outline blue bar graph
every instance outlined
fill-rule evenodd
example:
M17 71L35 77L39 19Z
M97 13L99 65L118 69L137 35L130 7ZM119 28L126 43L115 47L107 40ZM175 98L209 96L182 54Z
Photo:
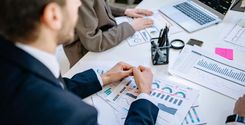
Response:
M168 94L167 97L165 98L166 102L168 100L170 96Z
M130 93L126 93L126 95L132 98L136 99L138 97Z
M172 96L169 101L170 102L172 102L174 98Z
M180 107L183 102L181 99L178 103L178 107L179 105Z
M106 95L110 95L112 92L111 88L109 88L104 91L104 92Z
M229 66L225 64L220 63L214 60L206 59L202 59L197 62L197 64L193 67L197 69L205 72L216 76L229 81L236 83L240 85L245 86L245 71L238 69L234 67Z
M172 108L160 103L158 103L158 108L163 111L168 113L174 115L176 114L177 110L176 108Z
M162 94L161 99L163 99L165 95L163 95Z
M174 104L176 104L178 101L178 99L175 99L173 103Z
M171 103L175 105L180 106L182 105L183 101L182 99L175 98L175 96L170 95L166 95L162 93L154 92L152 92L151 95L152 96L156 97L169 103ZM127 95L131 97L133 96L131 95Z
M208 124L204 121L204 119L200 117L200 113L201 113L198 105L196 106L192 106L185 118L181 125L190 125L188 124L193 125L204 125Z

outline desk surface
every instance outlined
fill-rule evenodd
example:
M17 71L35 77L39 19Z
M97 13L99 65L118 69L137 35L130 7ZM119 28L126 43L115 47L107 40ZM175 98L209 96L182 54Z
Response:
M116 63L120 61L129 62L135 62L139 64L143 62L145 64L151 67L153 71L155 77L165 78L179 83L183 83L200 91L200 95L198 99L200 106L202 112L205 118L209 125L223 125L228 115L232 114L234 104L235 100L198 85L182 79L171 76L168 73L168 65L157 66L153 66L151 62L150 49L150 43L142 44L131 48L125 40L121 44L109 50L100 53L96 53L90 52L83 57L79 62L66 73L65 76L70 77L77 73L81 71L81 66L86 66L87 62L92 62L99 63L104 61L112 63ZM229 11L223 22L219 24L190 34L184 31L170 36L170 39L178 38L186 41L192 38L198 39L204 41L203 49L204 48L213 52L215 47L225 47L234 48L229 44L223 41L223 37L226 35L223 30L231 24L235 24L244 14L239 12ZM102 101L98 98L94 98L94 102L96 105L96 101L101 104L95 106L99 112L99 116L98 123L104 125L115 125L115 117L112 108L107 104ZM152 9L156 9L172 1L170 0L145 0L137 6L143 8ZM170 63L173 63L180 51L174 50L170 50ZM239 61L241 64L241 60L245 65L245 59L240 53L235 53L234 61ZM233 49L238 50L244 53L244 48L235 48Z

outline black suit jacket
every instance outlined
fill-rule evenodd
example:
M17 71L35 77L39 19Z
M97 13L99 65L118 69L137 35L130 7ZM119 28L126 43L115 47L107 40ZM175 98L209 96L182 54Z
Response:
M97 92L102 89L100 84L94 71L90 70L80 73L70 79L64 78L66 89L62 89L59 82L49 70L49 69L36 59L27 53L17 47L12 43L0 37L0 104L0 124L3 125L72 125L97 125L97 112L95 108L81 101L81 99ZM134 102L131 106L125 124L130 125L146 125L155 124L156 119L158 112L158 108L147 100L141 99Z

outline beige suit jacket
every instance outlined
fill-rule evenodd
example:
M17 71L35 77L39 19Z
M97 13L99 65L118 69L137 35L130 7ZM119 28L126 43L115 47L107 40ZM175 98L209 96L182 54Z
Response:
M104 0L81 0L82 4L79 9L79 19L76 28L75 32L76 36L74 41L66 45L64 45L64 49L70 63L70 67L71 67L81 58L89 51L97 52L104 51L113 47L117 45L122 41L133 35L135 32L131 25L128 23L124 23L117 25L114 16L123 16L125 11L125 9L120 8L112 6L111 6Z

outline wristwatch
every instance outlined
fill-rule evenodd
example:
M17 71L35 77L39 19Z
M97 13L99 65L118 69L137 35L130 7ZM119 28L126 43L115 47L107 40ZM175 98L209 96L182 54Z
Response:
M241 123L245 124L245 117L242 117L237 114L233 114L233 115L228 116L226 120L226 123L235 122Z

